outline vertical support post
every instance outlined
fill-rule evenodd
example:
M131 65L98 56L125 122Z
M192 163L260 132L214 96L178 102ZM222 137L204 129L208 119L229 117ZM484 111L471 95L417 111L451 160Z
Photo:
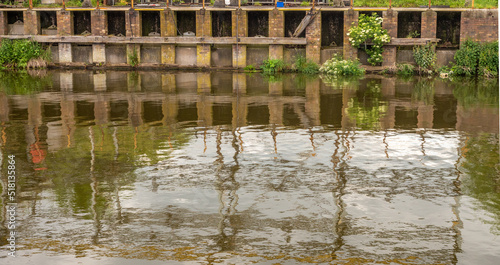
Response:
M358 51L356 47L352 47L349 41L349 36L347 36L347 34L349 30L352 26L357 26L358 22L358 20L359 12L354 10L355 9L349 9L345 11L344 12L344 24L343 45L343 55L344 59L356 59Z
M240 9L232 12L232 36L237 38L244 37L248 36L248 29L247 31L248 25L247 12ZM246 45L237 43L238 44L233 44L232 49L232 58L233 62L232 63L233 67L238 68L244 68L246 65L246 55L247 47Z
M269 37L284 37L284 12L277 9L273 9L275 10L269 11ZM271 44L273 45L269 45L269 59L279 59L283 60L284 54L283 45L275 45Z
M164 37L173 37L177 35L176 28L176 24L174 11L168 8L161 13L161 35ZM175 45L171 44L161 44L161 64L167 64L171 65L175 64L176 53L175 50Z
M208 37L212 35L211 18L211 13L207 10L202 9L197 11L196 12L196 35L199 37ZM209 67L211 60L211 49L210 45L206 44L197 44L197 66L202 67Z
M387 9L389 10L383 11L383 22L382 27L387 30L390 37L393 38L397 38L398 20L398 12L391 9ZM384 46L382 55L383 59L382 65L388 67L395 67L396 63L396 56L397 50L396 46Z
M41 28L39 12L30 9L23 12L24 20L24 34L29 35L39 35L41 32Z
M306 58L318 64L320 63L321 51L321 12L318 11L318 13L314 19L310 23L306 29L306 38L307 42L306 49Z
M71 11L63 10L59 10L61 11L57 11L57 25L58 25L57 29L58 35L62 36L67 35L72 35L74 29L73 24L73 20Z

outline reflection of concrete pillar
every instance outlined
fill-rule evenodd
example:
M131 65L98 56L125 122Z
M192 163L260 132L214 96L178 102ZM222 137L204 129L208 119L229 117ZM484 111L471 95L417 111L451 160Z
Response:
M98 100L95 102L94 107L94 111L95 121L96 125L103 125L108 123L109 121L110 110L109 106L109 102L108 102L103 99L102 100L102 95L98 95Z
M127 75L127 80L128 90L129 92L136 91L141 91L141 76L136 72L128 72Z
M209 94L211 91L211 78L209 73L198 73L197 76L197 89L198 93L200 93Z
M317 126L321 124L320 119L320 79L316 79L309 81L307 81L306 86L306 95L305 112L308 117L310 121L310 126Z
M139 98L134 95L129 95L128 98L128 107L129 121L131 126L134 127L139 127L143 122L142 115L143 109L142 102Z
M233 93L242 95L246 94L247 88L246 74L242 73L234 73L232 77L233 83Z
M417 117L418 121L417 124L418 128L432 128L433 126L433 117L434 105L419 105L418 108L418 113Z
M162 100L162 110L163 116L162 123L164 126L168 125L172 125L176 123L176 119L178 111L178 103L176 98L174 97L168 97Z
M246 97L233 97L232 108L232 125L233 129L235 129L239 127L242 127L247 125L248 103Z
M383 78L381 82L381 93L383 97L387 99L390 98L394 98L396 89L396 85L395 84L396 78Z
M73 73L67 72L62 72L59 74L60 80L60 85L61 91L73 91Z
M8 98L6 94L2 93L0 93L0 122L8 122L9 120L9 109Z
M68 147L70 146L72 141L72 137L74 133L76 128L75 125L75 103L73 99L68 98L63 95L61 99L60 104L62 128L62 135L65 135L66 140L65 138L66 146Z
M106 79L106 74L95 74L93 75L94 87L94 91L106 91L107 87Z
M174 74L162 74L161 79L162 77L162 91L166 93L176 93L176 78Z
M211 79L209 73L198 73L197 76L197 85L199 97L197 103L198 122L199 126L205 127L212 126L213 120L212 101L208 96L211 90Z
M269 110L269 123L271 124L282 125L283 123L283 109L284 105L280 97L272 97L270 101L268 106ZM269 95L274 96L281 96L283 92L283 82L279 81L280 82L270 82L269 85Z
M41 102L39 98L37 97L30 97L28 103L28 125L33 126L37 126L42 124L42 111Z
M71 63L72 61L72 44L70 43L59 43L58 47L59 51L59 62L62 63Z
M386 113L380 119L380 123L381 129L385 130L388 129L393 129L395 125L395 115L396 107L394 103L391 104L391 101L389 101Z

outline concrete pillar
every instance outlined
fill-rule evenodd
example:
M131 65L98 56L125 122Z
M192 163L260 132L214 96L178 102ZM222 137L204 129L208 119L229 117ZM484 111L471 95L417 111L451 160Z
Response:
M321 125L320 116L320 88L321 80L316 78L316 79L306 81L306 95L305 112L310 121L310 126L317 126Z
M232 37L248 37L248 21L247 12L242 10L232 11ZM244 68L246 65L246 56L247 46L242 44L233 45L232 50L232 57L233 61L232 63L233 67L238 68Z
M389 10L383 11L383 22L382 27L387 30L390 37L393 38L397 38L398 18L398 12L391 9L387 9ZM384 46L382 55L383 61L382 65L388 67L396 67L396 56L397 51L396 46Z
M31 10L26 10L23 12L24 20L24 34L29 35L40 35L41 33L41 28L39 12Z
M0 35L8 35L8 29L7 12L5 11L0 11Z
M270 96L274 96L269 103L268 107L269 109L269 122L270 124L281 125L283 124L283 109L284 105L282 101L280 96L283 94L283 84L282 80L277 82L269 82L269 94Z
M168 9L163 12L159 13L161 14L160 20L161 26L161 35L164 37L173 37L177 36L176 26L176 17L174 11ZM175 59L176 55L175 50L175 45L163 44L165 45L161 45L161 63L166 64L175 65Z
M59 62L62 63L72 63L72 44L70 43L59 43L58 47L59 51Z
M269 11L269 37L285 37L284 30L284 12L277 9L273 9L275 10ZM283 45L269 45L269 59L279 59L284 60L284 56Z
M97 64L102 64L106 63L106 59L105 44L93 44L92 47L92 61Z
M126 36L129 37L140 37L141 35L141 19L139 11L134 10L130 9L130 10L125 12L126 30Z
M424 38L436 38L437 24L437 14L436 12L431 10L431 9L426 10L428 11L422 12L421 17L421 37Z
M205 10L201 9L201 10L196 11L196 36L201 37L205 37L212 36L211 17L210 11ZM197 66L202 67L209 67L211 59L211 50L210 45L202 44L197 46Z
M312 22L308 26L306 29L306 38L307 42L306 49L306 58L320 65L321 57L321 12L317 11L318 13Z
M100 10L94 10L92 11L91 12L91 31L92 35L97 36L107 36L108 34L107 12Z
M8 122L9 120L9 112L10 108L9 107L8 98L6 94L4 93L0 93L0 122Z
M359 11L354 11L353 9L349 9L346 11L344 11L344 24L343 45L343 55L344 59L353 59L351 60L357 59L357 55L358 51L357 48L352 47L349 41L349 36L347 36L347 34L352 26L357 26L358 24Z
M73 16L71 11L64 10L61 10L57 11L57 29L58 35L62 36L69 35L73 35L74 28L73 23Z
M130 64L132 63L130 59L131 59L129 55L131 55L135 53L137 55L137 59L140 64L141 54L141 45L139 44L128 44L126 45L127 55L126 53L127 59L127 63Z
M421 104L420 103L418 107L418 111L417 120L418 120L417 125L418 128L432 128L433 126L433 119L434 105L432 104L427 105Z

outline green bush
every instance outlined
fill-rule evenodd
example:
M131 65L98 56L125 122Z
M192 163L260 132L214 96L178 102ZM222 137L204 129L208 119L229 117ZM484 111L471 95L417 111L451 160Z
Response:
M357 26L353 25L349 30L347 34L349 37L349 41L353 47L359 48L363 48L369 56L368 62L373 65L377 65L383 61L382 55L383 51L383 45L390 42L390 37L388 34L387 30L382 28L382 18L378 17L376 13L373 13L370 17L363 14L359 16L359 21Z
M129 63L132 67L136 67L139 63L139 59L138 54L135 48L135 46L132 52L128 54Z
M361 63L359 61L347 60L342 60L336 57L326 61L318 70L323 74L328 75L336 77L337 76L359 76L364 74L365 70L361 67Z
M397 75L407 76L414 75L415 71L415 66L410 64L398 64L397 67L396 71Z
M261 68L265 74L273 74L278 72L282 72L285 67L285 64L283 60L279 59L267 59L269 60L264 60L262 66L261 64Z
M250 64L250 65L245 66L243 70L246 72L255 72L257 71L255 67L256 66L254 66Z
M498 65L499 61L498 54L498 41L483 44L470 40L466 40L455 54L454 58L456 62L452 68L452 72L454 75L477 76L475 75L490 77L498 76Z
M300 73L309 74L317 74L319 71L319 66L315 63L309 60L302 56L298 56L295 61L294 66L294 70Z
M416 46L413 49L413 53L414 59L419 68L420 73L424 72L430 74L435 70L436 61L437 59L436 55L435 48L436 45L432 43L427 43L429 44Z
M0 44L0 67L7 68L26 68L30 60L37 59L48 61L50 55L47 50L42 47L42 45L36 42L24 39L18 40L3 39Z

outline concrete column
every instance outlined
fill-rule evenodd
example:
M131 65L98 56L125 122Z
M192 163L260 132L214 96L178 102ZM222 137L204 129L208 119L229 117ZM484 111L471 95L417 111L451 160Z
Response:
M7 15L6 11L0 11L0 35L8 35L8 26Z
M161 13L161 35L164 37L173 37L177 36L176 26L176 17L174 11L168 9ZM175 65L175 59L176 55L175 50L175 45L163 44L165 45L161 45L161 63L166 64Z
M8 122L9 120L9 112L10 108L9 107L8 98L6 94L4 93L0 93L0 122Z
M106 59L105 44L93 44L92 47L92 61L97 64L102 64L106 63Z
M319 79L315 79L306 82L306 95L305 112L310 121L310 126L317 126L321 125L320 116L320 86L321 82Z
M232 11L232 37L248 37L248 21L247 12L242 10ZM246 56L247 46L242 44L233 45L232 50L232 57L233 61L232 63L233 67L238 68L244 68L246 65Z
M281 125L283 124L283 109L284 105L280 97L283 93L283 84L282 80L277 82L269 82L269 95L272 96L277 96L272 98L268 105L269 111L269 122L270 124Z
M306 49L306 58L320 65L321 57L321 12L317 11L318 13L312 22L308 26L306 29L306 38L307 42Z
M41 28L39 12L31 10L27 10L23 12L24 20L24 34L29 35L40 35L41 33Z
M59 49L59 62L62 63L72 63L72 44L70 43L59 43L58 47Z
M211 15L209 11L203 9L196 11L196 36L201 37L205 37L212 36ZM209 67L211 59L211 50L210 45L200 44L202 45L197 45L197 66L202 67Z
M129 55L134 54L134 51L136 55L137 53L137 57L140 64L141 54L141 45L139 44L128 44L126 45L127 55L126 53L127 59L127 63L130 64L131 64L131 59L130 61Z
M92 35L97 36L106 36L109 34L108 33L107 12L100 10L95 10L91 11L91 31Z
M356 26L358 25L358 20L359 12L352 9L348 9L347 11L344 11L344 24L343 45L343 55L344 59L357 59L357 55L358 51L357 48L352 47L349 41L349 36L347 36L347 34L349 30L353 25Z
M387 9L389 10L383 11L383 22L382 27L387 30L390 37L393 38L397 38L398 18L398 12L391 9ZM382 65L388 67L396 67L396 56L397 51L396 46L384 46L382 55L383 59Z
M74 30L73 21L73 15L71 11L64 10L61 10L57 11L57 29L58 35L62 36L67 35L73 35Z
M269 11L269 37L284 37L284 12L277 9L273 9L275 10ZM269 45L269 59L279 59L284 60L284 56L283 45Z
M126 36L129 37L140 37L141 35L141 20L140 13L137 11L131 9L131 10L125 12L126 30Z
M436 12L429 9L421 14L421 37L424 38L436 38L437 24L437 14Z

